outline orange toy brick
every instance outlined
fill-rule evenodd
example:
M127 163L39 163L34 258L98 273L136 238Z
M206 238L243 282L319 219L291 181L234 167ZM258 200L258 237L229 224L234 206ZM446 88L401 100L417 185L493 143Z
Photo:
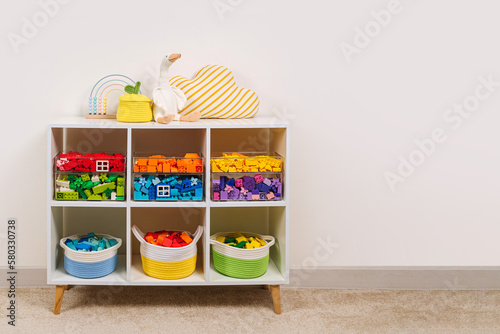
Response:
M163 234L159 235L159 236L156 242L156 245L163 245L163 243L166 237L166 235Z
M171 173L177 173L178 171L177 167L175 167L171 166Z
M145 239L146 241L152 244L155 244L155 240L154 240L153 236L149 235L150 236L146 236Z
M157 172L162 173L163 171L163 165L161 164L159 164L156 166Z
M186 153L185 156L185 158L199 158L199 155L196 153Z
M154 166L148 165L147 167L147 171L148 173L152 173L156 172L156 166Z
M187 233L183 232L180 237L188 244L190 244L192 242L192 238L190 237L189 236Z
M187 172L190 173L196 173L197 171L197 167L193 164L188 164L187 167Z
M158 159L150 159L152 158L148 159L148 165L152 166L156 166L158 163Z
M147 172L147 166L140 166L139 169L141 173Z
M138 173L139 171L139 166L138 165L134 165L134 173Z
M142 166L146 166L148 163L148 159L137 159L136 162L137 165Z

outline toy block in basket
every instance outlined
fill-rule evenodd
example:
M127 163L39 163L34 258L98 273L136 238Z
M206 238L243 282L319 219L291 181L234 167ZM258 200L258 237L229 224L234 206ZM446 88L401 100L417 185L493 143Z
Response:
M269 249L275 242L274 237L247 232L222 232L214 234L210 238L210 243L212 246L212 253L215 269L222 274L231 277L245 279L255 278L264 275L267 271L269 263Z
M165 201L203 201L203 159L199 153L188 153L183 155L151 155L137 154L134 158L134 200Z
M282 158L279 154L259 153L223 153L219 154L215 154L211 161L212 193L212 200L217 201L239 200L244 201L259 200L263 201L276 200L281 200L283 195Z
M88 279L102 277L110 274L116 269L117 263L117 252L122 243L122 240L106 234L98 234L90 233L86 235L74 235L60 239L60 245L64 251L64 267L67 273L76 277Z
M80 153L71 151L66 154L58 154L54 160L55 200L125 200L125 167L126 159L124 155L120 153L108 154L104 153L88 154L84 155Z
M184 231L158 231L154 233L144 233L135 225L131 228L135 236L140 243L140 248L143 270L149 276L160 279L181 279L189 276L196 270L197 252L197 243L203 233L203 227L199 225L194 234Z

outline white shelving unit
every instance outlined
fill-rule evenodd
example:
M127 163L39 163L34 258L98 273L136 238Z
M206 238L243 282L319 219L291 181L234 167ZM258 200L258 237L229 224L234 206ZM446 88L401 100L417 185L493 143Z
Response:
M279 314L279 286L289 282L289 211L288 207L289 191L289 129L287 123L279 119L262 117L242 120L201 120L197 122L176 122L166 125L154 123L121 123L111 119L87 119L80 117L58 119L48 125L47 174L48 185L47 190L47 284L57 286L56 293L61 299L65 289L70 285L219 285L270 285L275 303L275 311ZM276 152L284 157L283 174L284 193L281 201L238 201L216 202L210 200L210 163L211 152L225 152L230 151L263 151ZM54 201L53 159L57 153L70 151L89 152L121 152L127 155L126 201ZM203 202L150 202L133 200L133 152L201 152L205 158L204 179L205 185ZM204 234L198 245L198 261L196 271L189 277L177 280L162 280L148 276L143 272L139 249L139 244L131 232L131 228L135 223L144 231L167 228L195 231L198 225L204 226ZM271 248L269 268L266 274L254 279L238 279L225 276L216 271L211 260L210 235L222 231L245 231L273 235L277 243ZM108 234L121 238L123 243L119 250L117 270L110 275L94 279L80 279L66 273L63 264L63 253L58 241L65 236L77 233L86 233L91 231ZM56 302L54 313L59 314L60 302Z

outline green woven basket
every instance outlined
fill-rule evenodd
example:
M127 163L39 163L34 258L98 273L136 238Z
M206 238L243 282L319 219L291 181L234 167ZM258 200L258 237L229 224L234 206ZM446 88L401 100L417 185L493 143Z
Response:
M210 237L210 242L212 246L213 263L216 270L224 275L236 278L249 279L259 277L265 274L268 268L269 262L269 249L276 242L273 236L265 236L253 233L245 232L241 233L246 237L252 236L266 241L268 245L254 249L242 249L233 247L220 242L215 239L220 236L233 236L235 232L224 232L215 234Z
M212 250L214 265L217 271L227 276L238 278L246 279L255 278L261 276L267 272L269 261L269 254L263 258L254 260L247 260L239 259L223 255L219 253L214 250Z

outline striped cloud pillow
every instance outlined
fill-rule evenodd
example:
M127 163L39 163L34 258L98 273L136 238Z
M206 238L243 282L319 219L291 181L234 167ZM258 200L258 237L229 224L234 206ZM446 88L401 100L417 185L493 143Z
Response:
M231 71L223 66L211 65L207 65L197 72L193 79L188 79L181 76L175 76L170 79L171 86L180 88L187 98L187 106L178 113L182 115L187 115L194 111L199 111L202 118L249 118L254 116L259 110L259 99L255 92L248 89L238 87L235 82L234 77Z

